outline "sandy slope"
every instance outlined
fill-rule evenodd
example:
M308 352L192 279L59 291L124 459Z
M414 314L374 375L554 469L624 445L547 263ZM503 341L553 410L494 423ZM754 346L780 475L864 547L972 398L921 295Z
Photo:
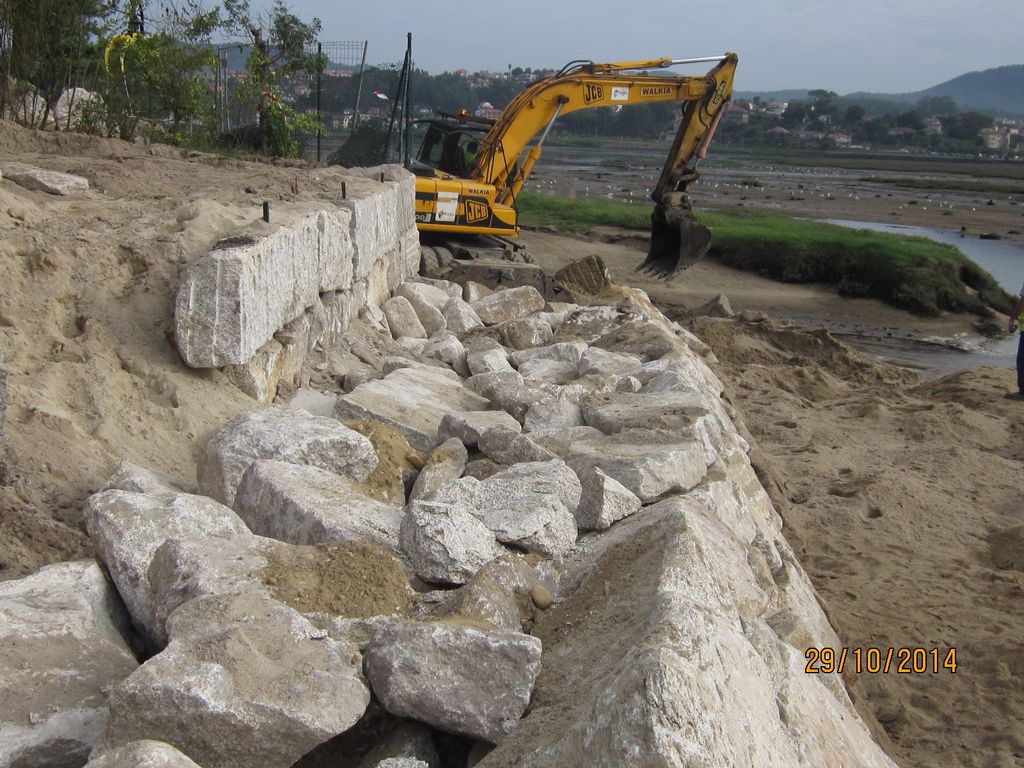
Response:
M51 561L80 556L90 548L78 526L81 501L102 484L118 461L125 457L192 481L195 474L193 452L202 435L253 404L216 372L186 369L166 334L173 329L172 308L182 269L226 234L261 226L262 200L272 201L272 218L294 201L336 194L335 170L314 171L190 154L164 146L147 147L83 136L34 133L0 121L0 162L17 161L86 176L92 189L72 198L25 190L8 180L0 181L0 340L9 374L8 455L0 474L0 578L17 578Z
M733 398L780 481L774 496L786 523L786 533L811 577L841 638L849 647L912 647L957 649L958 671L930 674L847 675L892 739L894 755L907 766L1012 766L1024 761L1024 616L1019 609L1024 598L1024 482L1024 408L1001 397L1011 384L1011 371L979 368L924 386L916 386L912 378L859 358L823 335L780 328L772 324L703 320L696 322L696 331L716 350Z

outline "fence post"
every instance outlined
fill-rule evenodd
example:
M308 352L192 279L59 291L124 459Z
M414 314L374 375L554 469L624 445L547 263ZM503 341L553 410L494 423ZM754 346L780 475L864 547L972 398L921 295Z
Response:
M360 104L365 66L368 45L368 41L364 41L358 81L356 98L350 134L355 132L359 117Z
M400 161L404 167L409 168L411 164L410 160L411 152L411 130L412 126L411 103L411 82L413 69L412 52L412 32L407 33L407 51L408 73L405 86L404 101L404 141L403 152L400 158Z
M323 62L322 43L318 41L317 46L317 142L316 155L318 164L322 163L322 136L323 132L322 119L321 97L322 91L322 74L324 66Z

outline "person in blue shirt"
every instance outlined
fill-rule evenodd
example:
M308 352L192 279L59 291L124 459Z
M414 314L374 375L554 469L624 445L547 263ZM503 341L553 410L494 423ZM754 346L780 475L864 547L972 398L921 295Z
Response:
M1020 328L1024 321L1024 287L1022 287L1019 297L1010 315L1008 323L1008 332L1012 333L1018 331L1019 337L1016 361L1018 392L1006 395L1011 399L1024 400L1024 328Z

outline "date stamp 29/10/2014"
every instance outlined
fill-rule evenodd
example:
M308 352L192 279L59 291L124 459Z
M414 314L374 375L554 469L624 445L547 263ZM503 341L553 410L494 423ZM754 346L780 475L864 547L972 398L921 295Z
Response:
M954 646L947 649L916 647L895 648L891 647L844 648L834 649L829 647L819 648L812 647L805 650L806 665L805 674L827 674L848 672L873 674L894 672L898 674L920 674L957 673L957 651Z

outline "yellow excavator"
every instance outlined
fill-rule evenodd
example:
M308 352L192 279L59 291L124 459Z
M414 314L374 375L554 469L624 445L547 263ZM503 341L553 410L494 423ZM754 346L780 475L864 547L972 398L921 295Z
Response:
M505 239L519 235L516 199L542 153L543 144L558 117L577 110L662 102L682 102L682 119L652 197L654 204L650 251L639 269L657 276L670 277L704 256L710 244L710 231L694 219L686 189L699 175L696 165L705 155L732 92L738 56L729 52L721 56L686 59L660 59L614 63L572 62L553 76L535 82L515 97L496 121L447 113L427 121L427 130L411 169L416 175L416 223L424 242L453 242L460 238L485 235ZM688 76L655 72L677 66L703 62L718 62L705 76ZM528 146L539 132L536 145Z

